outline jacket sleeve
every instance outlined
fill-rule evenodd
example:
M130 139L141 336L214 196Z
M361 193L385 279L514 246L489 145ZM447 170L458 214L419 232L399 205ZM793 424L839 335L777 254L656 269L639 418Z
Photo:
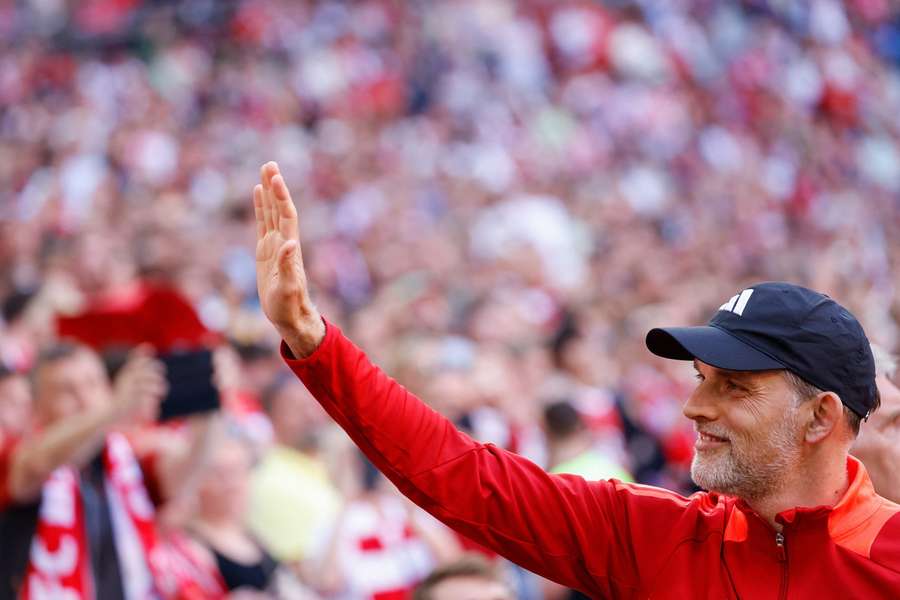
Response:
M451 527L518 564L549 579L597 596L625 598L636 596L642 578L652 575L673 546L672 533L675 521L685 522L685 510L695 502L665 490L608 480L590 482L573 475L551 475L524 458L488 444L477 443L381 371L331 323L326 323L326 336L313 355L295 361L284 343L281 352L289 367L374 464L411 500Z

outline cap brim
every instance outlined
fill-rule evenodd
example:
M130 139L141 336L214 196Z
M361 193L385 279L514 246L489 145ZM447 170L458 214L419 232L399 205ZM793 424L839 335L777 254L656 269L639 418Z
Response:
M655 328L646 335L646 345L651 352L661 357L679 360L690 360L697 359L707 364L721 369L741 371L756 371L786 368L782 364L723 330L712 326L699 326L697 327Z

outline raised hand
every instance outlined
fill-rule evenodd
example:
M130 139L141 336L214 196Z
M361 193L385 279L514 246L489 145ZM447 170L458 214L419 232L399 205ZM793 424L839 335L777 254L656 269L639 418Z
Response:
M299 358L307 356L312 353L324 337L325 326L309 296L299 240L298 215L288 189L276 163L269 162L261 167L261 184L256 185L253 191L254 206L257 224L256 270L259 297L265 315L276 328L295 356Z

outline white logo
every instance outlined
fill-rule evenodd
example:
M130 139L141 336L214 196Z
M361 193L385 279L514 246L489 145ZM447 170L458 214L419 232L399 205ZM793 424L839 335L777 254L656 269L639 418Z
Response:
M736 314L742 316L748 302L754 290L752 289L746 289L739 294L734 296L728 301L718 308L721 310L725 310Z

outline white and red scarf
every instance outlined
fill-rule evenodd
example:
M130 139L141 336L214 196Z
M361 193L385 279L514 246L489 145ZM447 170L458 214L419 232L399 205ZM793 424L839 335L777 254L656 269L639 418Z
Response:
M128 441L120 434L110 434L107 439L103 455L107 497L125 596L129 600L151 600L181 597L181 574L175 572L167 545L158 542L155 524L155 510L144 485L142 474ZM98 596L93 587L90 556L76 471L70 467L59 467L44 484L37 526L32 542L29 563L20 596L21 600L93 600Z

